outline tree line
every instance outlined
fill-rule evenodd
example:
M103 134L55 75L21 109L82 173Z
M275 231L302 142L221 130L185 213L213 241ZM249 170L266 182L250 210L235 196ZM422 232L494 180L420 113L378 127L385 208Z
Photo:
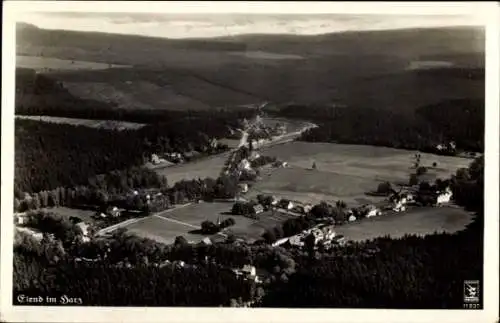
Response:
M297 104L282 107L276 112L279 116L309 120L317 123L319 127L310 129L302 134L301 140L313 142L333 142L349 144L363 144L424 151L441 154L454 152L441 151L435 148L440 144L447 144L452 141L456 143L458 151L482 152L484 148L484 100L461 99L459 100L449 100L416 109L415 113L401 113L395 110L364 107L337 107L314 105L305 107Z
M229 128L239 122L237 113L228 112L217 114L191 116L187 115L148 125L138 130L130 130L118 131L63 124L48 123L31 120L16 120L15 135L15 186L16 192L26 192L30 193L53 189L60 186L74 186L84 183L89 177L144 164L154 154L158 155L175 152L184 153L196 150L205 155L217 153L229 149L224 145L212 146L212 139L224 137L229 134Z

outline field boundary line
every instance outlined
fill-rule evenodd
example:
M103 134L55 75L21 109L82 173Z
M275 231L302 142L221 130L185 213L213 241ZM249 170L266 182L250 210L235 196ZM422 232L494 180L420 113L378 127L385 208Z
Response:
M159 218L166 221L175 223L180 224L182 225L191 227L197 229L201 229L201 227L187 223L170 218L159 216L161 215L154 214L153 217Z

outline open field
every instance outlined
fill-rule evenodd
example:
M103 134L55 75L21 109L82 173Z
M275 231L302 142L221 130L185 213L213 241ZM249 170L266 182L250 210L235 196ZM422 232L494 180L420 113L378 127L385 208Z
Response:
M168 183L172 185L179 181L184 180L201 179L209 177L215 179L219 176L228 157L230 153L225 153L208 157L186 163L162 167L154 167L153 169L159 174L167 177Z
M15 118L24 119L28 119L38 121L53 123L57 123L68 124L78 126L84 126L94 128L98 128L114 130L134 130L139 129L145 126L145 124L112 120L96 120L73 118L56 117L46 116L33 116L19 115Z
M182 236L190 242L200 242L204 237L203 235L193 234L189 234L188 232L194 229L188 226L171 221L166 220L158 217L148 217L141 221L137 222L125 227L129 232L141 237L152 239L167 244L172 244L177 236Z
M333 202L341 198L349 204L361 204L380 201L380 197L365 196L365 193L376 190L378 183L385 181L389 181L395 184L408 182L410 172L415 171L411 168L413 161L414 151L401 150L383 147L319 143L292 142L262 149L263 154L276 157L289 163L290 168L278 169L274 170L264 175L262 180L257 183L248 194L250 198L260 193L269 193L279 196L306 202L317 203L323 200ZM425 177L426 181L438 178L447 178L459 168L470 165L471 159L435 155L422 153L421 165L431 167ZM316 171L311 169L313 162L317 167ZM437 163L436 168L432 167L433 162Z
M215 223L220 216L221 220L231 217L235 219L235 225L228 228L223 231L224 234L234 233L236 237L252 241L259 239L267 228L273 228L293 216L277 212L274 214L267 212L261 215L261 219L257 220L241 216L229 214L233 203L221 202L214 203L208 203L192 204L188 206L159 213L136 222L129 225L125 226L128 231L137 235L153 239L168 244L173 243L177 236L183 236L189 241L197 243L207 236L201 234L193 233L193 231L199 230L202 222L207 220Z
M17 55L16 60L16 67L28 68L41 71L54 70L98 70L112 68L124 68L129 67L125 65L121 65L109 64L87 61L72 60L66 59L61 59L50 57L31 56L21 55Z
M208 220L216 222L218 216L222 216L221 213L230 211L232 203L203 203L201 204L193 204L161 212L143 219L130 225L124 226L128 231L139 236L156 240L163 243L170 244L174 242L177 236L183 236L189 241L195 243L199 242L207 236L190 232L201 229L201 222Z
M260 239L265 231L268 229L272 229L277 226L281 226L282 223L288 219L295 217L284 213L268 211L261 214L259 220L255 220L251 219L241 216L232 216L236 221L236 225L229 228L227 231L233 233L236 237L244 239L249 242L253 242Z
M382 216L364 220L359 222L346 224L335 228L336 233L345 236L347 240L360 241L372 239L388 235L393 238L399 238L407 234L425 235L437 232L448 232L450 233L462 230L465 226L471 222L473 218L472 214L458 207L441 207L439 208L415 208L403 213L398 213L386 216Z

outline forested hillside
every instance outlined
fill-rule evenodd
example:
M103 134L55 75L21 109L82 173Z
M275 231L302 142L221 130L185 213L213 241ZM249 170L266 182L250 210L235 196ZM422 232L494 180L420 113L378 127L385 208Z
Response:
M463 99L461 100L449 100L427 106L420 107L414 114L402 113L397 110L389 110L364 107L335 107L320 105L305 106L301 105L289 105L282 108L277 112L272 112L284 117L306 119L314 121L319 127L311 129L304 133L301 139L305 141L318 142L336 142L341 143L374 145L428 151L435 151L435 146L455 140L458 149L469 151L481 152L484 148L484 100Z
M169 152L188 152L195 150L208 154L221 151L228 147L221 145L214 149L210 144L211 138L220 138L229 134L229 129L238 126L240 118L246 115L235 112L222 112L217 114L192 114L186 113L176 118L161 120L137 130L117 131L62 124L47 123L31 120L16 120L15 135L15 187L17 192L36 192L62 186L72 186L85 183L90 177L114 170L142 164L150 158L151 154L159 154Z

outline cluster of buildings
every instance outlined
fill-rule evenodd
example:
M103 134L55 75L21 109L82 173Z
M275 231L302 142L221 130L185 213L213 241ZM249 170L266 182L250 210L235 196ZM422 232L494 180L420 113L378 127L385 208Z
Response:
M239 208L235 208L236 204L243 205L244 212L238 212L245 216L255 219L258 219L260 214L272 208L284 210L286 212L294 213L297 215L303 215L308 214L311 210L313 206L310 204L306 204L286 199L279 199L274 196L268 195L262 195L258 197L258 201L244 201L246 202L237 201L233 207L233 210L239 210ZM244 190L248 187L243 186Z
M343 246L346 242L345 237L341 235L337 235L334 230L332 225L325 224L321 224L312 228L305 230L298 234L293 236L281 239L272 244L276 246L287 244L297 247L304 247L306 238L311 235L315 238L314 243L316 247L320 243L327 249L338 245Z
M456 143L453 141L452 141L448 143L442 143L435 146L436 150L440 152L451 152L455 151L457 147L456 148Z
M251 281L257 283L262 283L261 277L257 274L257 271L255 266L249 265L244 265L243 267L235 269L232 270L234 274L238 277L242 277L243 279Z
M41 241L45 233L29 226L29 220L32 215L25 212L21 213L14 213L14 220L15 230L29 235L36 240ZM91 240L90 225L79 218L71 216L70 220L74 225L80 229L81 233L80 237L83 242L88 242ZM49 236L54 236L53 234L49 234Z

